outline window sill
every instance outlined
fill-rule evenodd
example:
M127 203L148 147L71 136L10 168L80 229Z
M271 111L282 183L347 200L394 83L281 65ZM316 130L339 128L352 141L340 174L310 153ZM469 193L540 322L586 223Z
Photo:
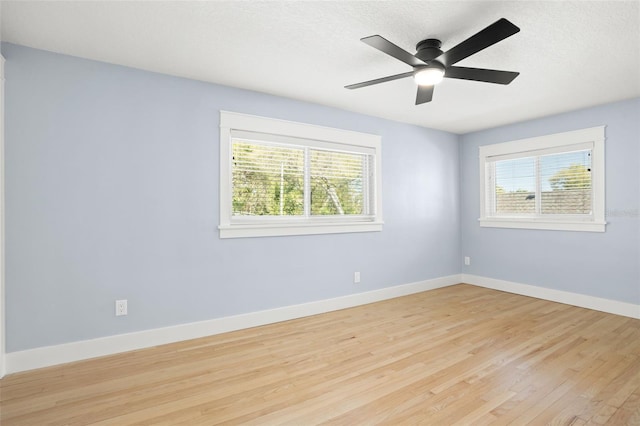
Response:
M231 238L260 237L277 236L309 235L341 233L372 232L381 232L383 227L383 222L360 222L356 223L315 223L311 224L307 223L279 224L245 224L219 225L220 239Z
M571 231L594 232L605 232L606 222L580 221L557 221L533 220L529 218L479 218L480 227L512 228L517 229L555 230Z

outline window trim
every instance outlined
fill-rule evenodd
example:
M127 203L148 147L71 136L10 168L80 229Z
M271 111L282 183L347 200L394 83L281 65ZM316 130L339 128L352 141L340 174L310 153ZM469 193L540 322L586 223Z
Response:
M479 146L480 196L480 215L479 222L481 227L575 231L598 232L605 232L605 150L604 146L605 138L605 125L595 127L531 138L483 146ZM505 216L489 216L490 196L486 191L487 187L487 165L495 161L495 157L512 158L517 158L529 156L536 156L551 152L564 152L563 148L569 151L577 147L584 147L589 144L592 151L591 165L592 189L592 215L565 215L529 216L523 215Z
M220 110L220 188L219 195L220 221L219 228L220 238L229 238L304 235L358 232L370 232L381 231L383 226L382 211L381 136L277 119ZM320 146L343 146L347 152L351 146L353 151L375 151L375 172L371 184L375 190L375 215L365 219L351 216L345 217L334 216L309 219L296 217L291 218L269 217L262 223L255 223L254 221L232 220L232 132L246 132L267 134L284 141L288 138L294 138L315 142Z

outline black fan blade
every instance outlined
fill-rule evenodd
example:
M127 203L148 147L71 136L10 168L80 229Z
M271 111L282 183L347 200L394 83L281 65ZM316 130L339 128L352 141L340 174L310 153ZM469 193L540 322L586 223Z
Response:
M361 41L411 66L425 65L425 63L417 58L413 55L387 40L379 35L375 35L363 38L362 37Z
M502 40L520 31L519 28L505 18L504 17L492 24L454 47L441 55L436 59L448 66L452 65Z
M413 71L404 73L390 76L376 79L351 85L345 86L345 88L350 89L355 89L385 82L399 79L408 77L413 75Z
M418 88L416 100L416 105L423 104L431 101L433 96L434 86L432 85L430 86L418 86Z
M487 69L459 67L452 66L447 68L443 77L458 79L470 80L477 81L500 84L508 84L514 80L520 73L515 72Z

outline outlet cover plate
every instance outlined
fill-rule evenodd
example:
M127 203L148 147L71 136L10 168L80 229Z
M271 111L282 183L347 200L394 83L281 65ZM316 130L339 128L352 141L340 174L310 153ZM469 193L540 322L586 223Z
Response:
M115 315L118 316L124 316L128 314L128 311L127 300L116 300L115 303Z

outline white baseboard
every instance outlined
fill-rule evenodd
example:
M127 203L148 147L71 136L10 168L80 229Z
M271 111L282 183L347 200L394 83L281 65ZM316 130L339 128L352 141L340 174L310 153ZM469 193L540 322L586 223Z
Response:
M5 365L7 374L108 355L202 337L289 320L352 307L430 290L461 283L461 276L457 274L438 278L366 292L301 304L198 322L74 342L8 353L6 354Z
M600 311L633 318L640 319L640 305L564 291L530 285L473 275L467 274L462 274L461 282L492 289L523 295L537 298L571 305Z
M624 316L640 319L640 305L518 283L468 274L448 276L329 299L204 321L117 335L94 339L7 353L5 357L5 370L7 374L150 347L279 322L357 306L462 283L538 298Z

